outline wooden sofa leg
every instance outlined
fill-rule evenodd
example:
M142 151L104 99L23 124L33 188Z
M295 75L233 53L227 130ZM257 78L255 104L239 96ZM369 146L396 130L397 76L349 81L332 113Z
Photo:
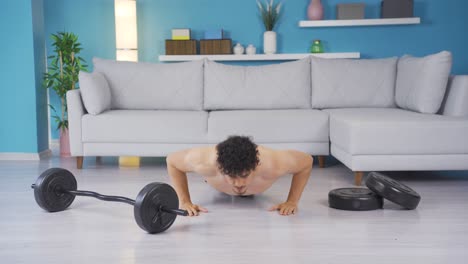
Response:
M325 164L326 158L325 156L318 156L319 167L321 168L325 168Z
M363 179L364 172L360 172L360 171L358 172L354 172L355 180L355 185L357 186L361 186L362 182L362 177Z
M75 158L77 158L77 169L82 169L83 165L83 156L79 156Z

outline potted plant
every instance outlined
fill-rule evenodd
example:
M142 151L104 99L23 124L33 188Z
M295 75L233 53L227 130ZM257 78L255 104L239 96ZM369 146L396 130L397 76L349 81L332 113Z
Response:
M78 55L82 49L81 45L78 41L78 36L72 33L66 32L59 32L56 34L52 34L51 38L53 41L52 45L54 49L54 54L48 57L50 61L50 65L48 65L47 71L44 75L43 82L43 87L52 89L59 96L61 103L61 109L60 114L50 103L49 105L55 114L53 117L57 123L57 127L60 131L60 156L69 156L70 152L68 130L68 121L66 97L66 93L70 90L77 89L77 86L79 71L87 71L87 66L84 59L78 56Z
M275 54L277 50L277 35L274 31L275 27L280 19L281 9L281 3L274 3L274 0L270 0L270 2L266 2L264 3L257 1L257 3L260 13L261 18L265 28L266 32L264 32L264 54Z

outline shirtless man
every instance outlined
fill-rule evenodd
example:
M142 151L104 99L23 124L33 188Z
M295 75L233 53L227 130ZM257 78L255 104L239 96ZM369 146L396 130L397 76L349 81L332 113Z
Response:
M203 176L206 182L219 191L230 195L241 196L247 196L261 193L268 189L279 177L289 174L293 174L290 190L286 202L273 206L268 210L273 211L277 210L282 215L288 215L296 213L299 200L309 178L311 174L313 159L309 154L292 150L275 150L254 144L248 137L232 136L215 146L194 148L172 153L167 158L167 169L180 201L180 208L188 211L190 216L197 216L201 212L209 212L204 208L191 202L186 173L194 172Z

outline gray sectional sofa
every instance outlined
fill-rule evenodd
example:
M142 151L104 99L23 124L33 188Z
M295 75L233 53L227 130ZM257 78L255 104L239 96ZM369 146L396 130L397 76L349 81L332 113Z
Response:
M120 62L94 58L94 73L80 73L80 90L68 91L67 96L71 150L81 168L84 156L166 156L173 151L220 142L230 135L238 134L251 136L256 143L280 149L296 149L319 157L323 167L323 157L331 154L355 172L355 183L359 185L364 171L411 170L468 170L468 76L450 76L451 53L443 52L423 58L409 57L367 60L320 59L313 57L297 61L264 66L231 66L206 60L171 64Z

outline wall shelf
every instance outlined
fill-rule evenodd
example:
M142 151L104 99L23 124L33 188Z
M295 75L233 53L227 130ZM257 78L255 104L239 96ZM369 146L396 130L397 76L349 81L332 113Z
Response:
M299 21L299 27L338 27L361 26L374 26L397 25L401 25L420 24L422 20L418 17L412 17L410 18L398 18L376 19L367 19L345 20L319 20L313 21L309 20Z
M276 61L293 60L297 60L305 58L310 55L323 58L352 58L356 59L360 58L360 52L349 52L347 53L327 53L313 54L309 53L293 54L274 54L268 55L264 54L248 55L159 55L159 62L168 62L187 61L200 60L206 58L210 60L217 61Z

